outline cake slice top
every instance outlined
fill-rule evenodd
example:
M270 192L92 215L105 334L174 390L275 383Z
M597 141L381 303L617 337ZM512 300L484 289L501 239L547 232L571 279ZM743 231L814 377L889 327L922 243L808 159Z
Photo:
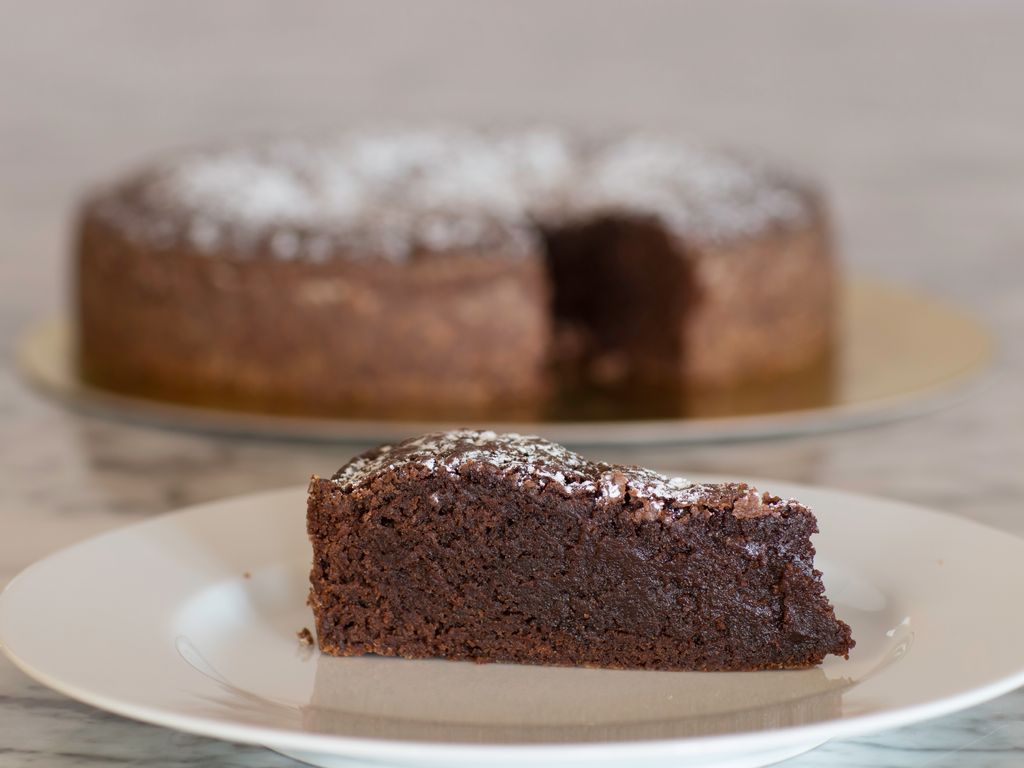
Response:
M592 462L558 444L534 436L488 431L458 430L429 434L373 449L355 458L332 475L332 482L350 491L370 486L383 475L411 471L426 476L462 476L479 467L486 467L511 480L520 488L549 489L571 496L591 496L598 502L624 501L634 503L642 518L674 520L673 512L689 511L694 507L728 509L739 519L778 515L796 503L764 494L744 483L703 484L666 476L641 467Z

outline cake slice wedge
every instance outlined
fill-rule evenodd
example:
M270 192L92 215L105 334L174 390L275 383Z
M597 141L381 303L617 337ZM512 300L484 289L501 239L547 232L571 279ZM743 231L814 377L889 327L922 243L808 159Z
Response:
M321 651L342 657L372 653L410 658L438 657L478 661L675 670L742 670L803 668L819 664L827 654L847 656L854 644L849 627L835 616L813 562L816 519L806 506L756 491L745 484L693 484L642 468L595 463L541 438L490 432L458 431L431 434L369 451L347 463L331 479L312 478L308 500L308 531L313 549L310 597Z

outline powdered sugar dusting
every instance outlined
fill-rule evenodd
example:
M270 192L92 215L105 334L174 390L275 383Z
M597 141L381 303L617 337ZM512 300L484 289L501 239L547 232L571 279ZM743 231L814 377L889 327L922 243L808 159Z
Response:
M583 170L582 178L571 204L580 215L589 217L598 212L625 212L656 216L673 230L685 235L714 239L755 233L778 222L799 221L806 213L804 199L796 189L773 178L769 171L727 155L709 152L685 144L652 137L634 136L606 146Z
M495 137L464 130L365 134L348 134L320 142L281 141L232 149L200 151L173 158L149 170L136 188L142 209L134 222L124 205L117 212L121 221L136 235L145 236L150 223L168 218L203 222L201 227L188 226L191 244L203 252L231 246L244 250L264 241L274 256L285 259L311 256L314 249L323 254L325 237L330 249L351 254L365 253L401 261L419 249L447 251L484 245L522 252L536 245L539 236L530 218L534 207L546 205L546 194L563 186L571 165L567 146L559 135L541 130Z
M796 187L751 164L677 142L639 136L597 143L574 142L556 131L543 129L503 134L454 129L346 134L322 141L282 140L249 146L186 153L147 169L99 207L132 236L161 242L177 230L200 252L215 253L230 248L243 255L263 246L276 258L322 259L330 255L374 255L400 261L416 252L495 248L508 253L526 253L539 246L540 230L570 218L620 212L656 216L681 236L713 239L753 233L779 222L796 222L808 212L806 198Z
M593 465L578 455L554 443L537 438L512 433L500 434L490 431L460 430L426 435L392 446L383 446L375 453L358 457L340 470L332 479L339 484L360 484L381 473L405 465L416 465L430 472L457 474L465 467L474 463L486 463L503 471L545 482L553 481L569 489L596 487L590 470Z
M384 473L412 466L431 475L441 473L457 476L473 464L486 464L515 479L520 487L529 482L544 486L553 482L570 493L589 492L599 499L614 500L629 495L655 512L670 504L684 505L698 502L711 486L695 484L680 478L670 478L648 469L592 462L557 444L539 438L512 433L500 434L490 431L459 430L450 432L428 434L396 445L385 446L356 458L338 471L331 481L346 487L364 486Z

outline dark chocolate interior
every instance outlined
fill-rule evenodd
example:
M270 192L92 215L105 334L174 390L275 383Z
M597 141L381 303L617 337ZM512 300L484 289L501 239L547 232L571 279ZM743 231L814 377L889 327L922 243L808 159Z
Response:
M596 220L545 231L547 262L554 290L553 305L557 358L561 361L563 378L599 385L613 385L626 382L652 384L677 382L683 355L682 321L693 296L687 262L662 225L653 219L640 217L606 216Z

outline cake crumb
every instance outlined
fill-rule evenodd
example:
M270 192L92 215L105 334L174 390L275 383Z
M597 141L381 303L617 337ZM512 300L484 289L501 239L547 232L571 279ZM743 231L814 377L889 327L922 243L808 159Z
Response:
M301 645L308 646L312 646L314 642L314 638L310 629L306 627L304 627L296 633L296 635Z

